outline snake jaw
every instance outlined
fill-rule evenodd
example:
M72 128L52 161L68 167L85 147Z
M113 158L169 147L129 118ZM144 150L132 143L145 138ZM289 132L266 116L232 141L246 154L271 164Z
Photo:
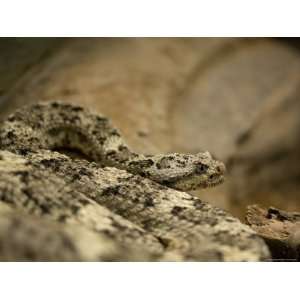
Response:
M205 157L199 160L196 156L190 155L188 162L185 166L174 166L174 164L171 168L164 170L158 170L154 169L151 173L153 177L151 179L171 188L176 189L182 191L187 191L199 189L203 189L216 186L224 182L224 177L226 170L225 165L221 162L212 159L210 155L208 157L205 152ZM187 155L182 155L186 159Z
M211 188L223 183L225 181L225 177L222 175L218 177L216 177L213 181L211 180L206 180L202 181L198 178L194 176L189 176L178 178L176 181L175 179L162 181L162 184L174 189L182 191L190 191L194 190L201 189Z

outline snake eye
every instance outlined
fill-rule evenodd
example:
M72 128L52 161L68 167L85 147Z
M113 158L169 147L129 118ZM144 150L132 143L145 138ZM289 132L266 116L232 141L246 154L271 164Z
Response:
M200 163L199 162L196 166L195 170L196 174L200 174L198 175L205 173L207 171L208 167L207 165Z
M156 165L158 169L170 169L173 161L173 159L169 157L163 157Z

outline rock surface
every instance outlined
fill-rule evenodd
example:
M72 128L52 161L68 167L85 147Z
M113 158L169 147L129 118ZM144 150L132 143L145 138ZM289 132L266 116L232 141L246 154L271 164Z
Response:
M44 218L40 218L22 213L18 210L14 210L0 202L0 261L7 261L99 261L112 261L116 259L124 261L141 260L145 260L151 257L141 251L137 251L129 247L124 246L112 239L99 233L95 233L81 226L75 224L69 225L56 224Z
M300 261L300 213L294 212L288 212L271 207L267 209L262 208L256 205L253 205L248 207L246 215L246 221L267 243L272 253L273 260L292 261Z

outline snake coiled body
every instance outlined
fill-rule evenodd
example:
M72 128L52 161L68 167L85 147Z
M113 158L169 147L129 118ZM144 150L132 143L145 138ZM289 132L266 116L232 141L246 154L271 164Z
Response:
M208 152L199 153L194 155L177 153L160 155L148 155L138 154L131 151L122 138L119 132L111 123L108 118L93 113L81 107L61 102L50 102L52 103L36 104L17 112L9 117L0 131L0 148L22 153L29 151L36 151L42 149L48 150L71 149L80 151L88 160L94 161L103 166L109 166L124 170L134 174L138 174L165 185L180 190L190 190L212 186L223 182L224 178L225 167L223 163L213 159Z

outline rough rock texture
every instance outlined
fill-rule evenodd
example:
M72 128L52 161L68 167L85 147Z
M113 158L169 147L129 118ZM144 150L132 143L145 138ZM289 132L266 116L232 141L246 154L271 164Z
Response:
M148 260L188 260L239 261L264 260L269 257L268 249L261 239L257 237L251 229L220 209L203 202L199 199L186 193L173 190L141 176L132 174L122 170L110 167L101 168L98 164L81 159L72 158L55 151L39 149L29 150L26 144L19 143L20 139L14 139L14 135L23 135L25 129L21 126L16 128L10 142L4 144L9 146L9 150L21 153L19 155L6 151L0 151L0 200L25 213L64 224L76 224L95 232L106 235L126 247L130 246L141 253L139 257L145 253ZM121 260L123 256L118 256L119 250L112 260ZM9 126L5 122L2 127ZM10 119L17 117L11 115Z
M300 260L300 213L294 212L288 212L271 207L267 209L262 208L256 205L253 205L248 207L246 215L246 221L267 243L271 251L273 260L293 261Z
M31 215L53 220L63 223L79 225L89 228L94 231L114 238L114 240L119 240L124 244L133 245L139 245L141 255L144 247L152 250L152 253L160 253L162 248L156 239L149 235L143 230L137 226L112 213L78 191L71 186L67 186L65 181L50 173L44 170L37 170L33 169L30 162L20 157L9 152L0 151L0 168L1 172L0 177L0 197L1 201L8 204L17 210L25 212ZM44 162L39 162L39 166L43 169L44 164L47 164L47 154ZM79 169L80 175L85 170ZM122 259L122 256L115 258ZM98 258L94 255L94 259Z
M141 260L152 258L141 250L136 251L131 247L127 247L110 238L99 233L95 233L77 224L67 225L56 224L47 220L47 218L39 218L22 213L18 210L14 210L0 202L0 261L98 261L114 261L115 259L124 261Z

